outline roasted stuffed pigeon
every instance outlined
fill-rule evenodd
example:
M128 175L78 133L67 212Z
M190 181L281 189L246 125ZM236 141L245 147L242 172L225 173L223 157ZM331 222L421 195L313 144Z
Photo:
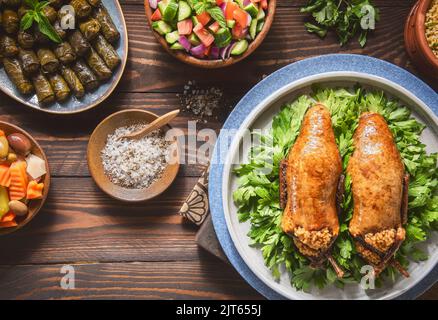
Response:
M380 114L367 112L361 115L358 127L354 135L354 144L355 150L348 164L347 172L351 176L354 207L353 216L349 226L349 230L354 240L357 251L364 259L374 267L376 274L381 273L388 264L393 264L404 275L408 277L408 273L392 258L405 238L405 230L403 226L407 219L408 186L409 176L405 173L404 166L390 130L384 118Z
M338 186L343 185L342 172L342 161L336 144L329 109L318 103L307 111L302 124L300 133L287 158L282 161L280 171L280 194L281 204L284 209L281 226L284 232L291 236L298 250L309 259L314 267L321 267L322 263L328 259L332 264L338 275L342 278L343 272L336 264L331 255L331 248L339 233L339 227L337 201L340 189Z

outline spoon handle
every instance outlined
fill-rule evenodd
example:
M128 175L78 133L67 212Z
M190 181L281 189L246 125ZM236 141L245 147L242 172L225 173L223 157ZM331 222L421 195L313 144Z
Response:
M180 111L178 108L177 110L175 110L165 114L165 115L161 116L149 124L148 126L141 130L130 134L128 134L123 138L139 139L143 137L149 133L166 125L178 115Z

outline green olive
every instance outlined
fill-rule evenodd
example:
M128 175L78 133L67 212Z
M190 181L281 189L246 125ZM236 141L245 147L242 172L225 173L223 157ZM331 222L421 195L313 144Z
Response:
M7 138L3 135L4 136L0 136L0 158L6 158L8 156L9 150L9 144Z
M17 155L14 153L10 153L12 152L8 153L7 160L8 161L12 163L13 162L17 161Z

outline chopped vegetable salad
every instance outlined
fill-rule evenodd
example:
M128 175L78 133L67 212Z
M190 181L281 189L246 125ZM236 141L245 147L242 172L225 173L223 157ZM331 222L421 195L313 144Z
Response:
M268 7L268 0L160 0L149 0L150 7L154 11L151 17L153 29L165 38L171 49L184 51L197 58L214 60L221 59L225 60L232 56L239 56L246 52L250 42L254 40L263 28Z

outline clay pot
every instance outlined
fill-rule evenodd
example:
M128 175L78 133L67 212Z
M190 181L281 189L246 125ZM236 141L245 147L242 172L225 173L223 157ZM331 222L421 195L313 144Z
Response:
M429 77L436 79L438 79L438 57L435 56L428 44L425 34L425 22L426 14L430 7L433 0L419 0L414 6L411 11L406 22L404 34L406 50L411 60L420 72Z

